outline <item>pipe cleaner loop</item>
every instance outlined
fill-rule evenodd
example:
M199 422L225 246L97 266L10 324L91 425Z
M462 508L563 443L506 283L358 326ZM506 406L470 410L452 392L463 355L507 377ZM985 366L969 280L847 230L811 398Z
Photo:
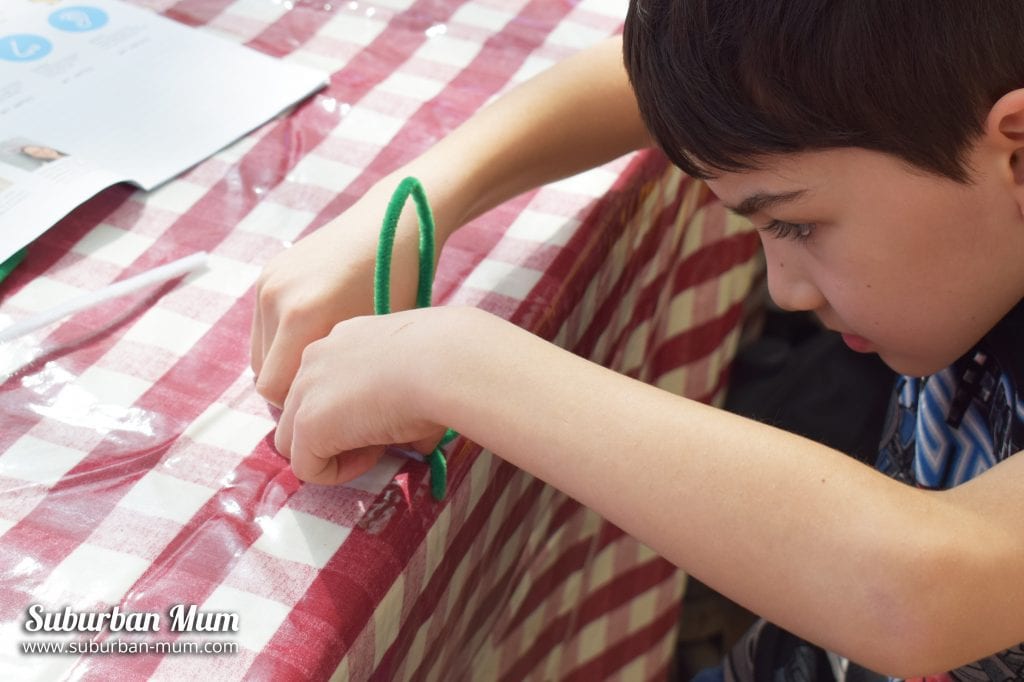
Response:
M387 206L379 239L374 276L374 311L378 315L391 313L390 296L390 276L393 248L399 220L407 199L411 195L416 206L419 229L419 268L416 299L416 308L430 307L434 274L435 234L435 222L423 187L416 177L406 177L398 185ZM442 448L459 435L449 428L443 438L426 458L430 471L432 497L439 502L444 498L447 485L447 463Z

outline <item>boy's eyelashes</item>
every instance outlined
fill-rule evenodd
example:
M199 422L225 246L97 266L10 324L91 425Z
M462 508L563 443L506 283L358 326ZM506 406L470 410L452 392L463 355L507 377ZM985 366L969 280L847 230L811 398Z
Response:
M815 223L796 223L777 220L773 220L758 230L768 233L774 238L785 239L790 239L800 242L808 240L812 235L815 227Z

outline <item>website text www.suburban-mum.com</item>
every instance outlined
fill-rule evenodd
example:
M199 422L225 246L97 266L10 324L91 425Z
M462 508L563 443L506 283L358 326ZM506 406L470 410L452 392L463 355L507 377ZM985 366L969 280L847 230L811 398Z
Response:
M136 612L122 611L117 605L107 611L76 611L68 607L59 611L47 611L41 604L32 604L26 611L24 625L27 638L19 643L20 652L27 655L121 655L146 654L169 655L220 655L237 653L240 647L236 641L207 639L190 640L177 638L182 632L207 635L219 633L237 633L239 628L238 614L228 612L203 612L194 605L177 604L167 610L168 628L164 629L163 614L156 612ZM81 639L36 639L34 635L76 635L89 636ZM141 639L151 633L169 632L173 636L163 640ZM129 638L99 639L101 633L106 634L125 635Z

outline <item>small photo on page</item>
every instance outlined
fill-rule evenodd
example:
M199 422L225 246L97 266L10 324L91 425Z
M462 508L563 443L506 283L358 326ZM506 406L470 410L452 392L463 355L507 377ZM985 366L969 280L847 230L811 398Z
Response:
M10 138L0 142L0 162L19 169L30 172L54 161L64 158L67 154L43 143L24 138Z
M2 194L6 189L10 187L15 183L2 177L0 177L0 194Z

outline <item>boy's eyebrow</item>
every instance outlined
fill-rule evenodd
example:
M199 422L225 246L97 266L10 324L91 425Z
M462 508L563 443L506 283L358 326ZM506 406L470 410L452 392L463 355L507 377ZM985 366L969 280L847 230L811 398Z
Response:
M729 210L739 215L746 217L787 202L793 201L804 194L805 190L797 190L792 192L774 193L776 194L759 192L749 196L744 199L735 206L726 206Z

